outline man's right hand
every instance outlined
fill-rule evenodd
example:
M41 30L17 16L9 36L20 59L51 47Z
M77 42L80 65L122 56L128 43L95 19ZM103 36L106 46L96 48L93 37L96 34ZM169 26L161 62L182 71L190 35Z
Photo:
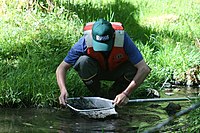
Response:
M64 61L63 60L56 70L56 76L58 85L61 93L60 94L59 99L59 103L62 105L66 105L66 101L68 96L68 93L66 88L65 81L66 71L72 66Z
M67 91L65 90L66 91L62 91L59 97L59 103L62 105L66 105L66 103L68 95Z

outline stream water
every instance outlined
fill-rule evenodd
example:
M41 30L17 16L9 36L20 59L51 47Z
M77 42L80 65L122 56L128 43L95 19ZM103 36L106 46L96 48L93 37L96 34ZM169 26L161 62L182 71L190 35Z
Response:
M100 120L92 119L87 118L73 114L68 108L63 109L45 108L38 109L34 108L22 108L18 109L8 108L0 108L0 132L13 132L17 133L28 132L36 132L40 133L45 132L50 133L48 132L69 133L101 133L105 132L114 133L126 133L141 132L145 130L162 122L168 118L167 112L163 109L170 103L168 102L157 102L155 103L139 103L125 106L121 108L116 108L117 113L118 111L119 117L117 118L113 118ZM199 92L200 88L193 88L196 90L190 90L186 95L187 91L183 90L176 91L173 96L172 92L168 95L165 97L178 97L176 96L182 97L187 95L192 96L197 96ZM181 109L188 108L191 104L190 102L174 102L181 105ZM184 119L182 118L177 121L178 122L183 121L180 123L184 124Z

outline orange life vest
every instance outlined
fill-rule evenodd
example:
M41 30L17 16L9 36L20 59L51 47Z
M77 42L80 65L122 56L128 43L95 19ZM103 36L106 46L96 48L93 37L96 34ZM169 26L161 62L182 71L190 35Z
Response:
M128 60L128 57L125 52L123 47L124 43L124 29L121 23L119 22L111 22L112 26L115 31L115 36L114 45L107 59L106 60L102 54L103 53L98 52L93 50L92 43L92 27L94 23L95 22L90 22L89 24L88 22L84 28L84 32L85 42L87 46L87 55L97 60L99 63L102 69L107 69L112 71L113 70L121 64Z

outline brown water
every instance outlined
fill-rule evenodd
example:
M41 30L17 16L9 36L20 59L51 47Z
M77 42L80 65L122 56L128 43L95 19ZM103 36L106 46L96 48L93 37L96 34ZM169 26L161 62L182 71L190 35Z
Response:
M112 118L108 119L100 120L91 119L75 115L67 108L63 109L44 108L40 109L31 108L11 109L13 108L0 109L0 132L8 132L17 133L28 132L28 133L32 132L36 132L40 133L44 132L49 133L49 132L68 133L100 133L104 132L113 133L126 133L141 132L150 128L151 127L156 125L162 122L168 118L168 116L166 112L163 108L167 106L169 102L157 103L143 103L133 104L129 106L125 106L122 108L116 108L116 110L119 114L119 118ZM174 102L179 103L182 107L182 109L186 108L190 106L190 102ZM195 93L187 94L182 91L178 91L182 97L184 95L197 95L196 91L195 89ZM173 96L177 97L178 93L176 95L168 96L166 97L173 97ZM184 119L180 119L179 122Z
M79 133L86 132L84 133L97 132L120 132L118 133L127 132L132 132L138 130L139 127L147 127L163 119L166 118L166 112L162 111L155 110L145 105L135 105L133 106L126 106L117 110L119 114L118 118L99 120L91 119L76 115L69 111L69 109L64 109L60 110L56 109L36 109L32 108L26 109L25 108L19 109L11 109L9 108L0 110L0 132L20 132L18 133L25 132L53 132L66 133L75 132Z

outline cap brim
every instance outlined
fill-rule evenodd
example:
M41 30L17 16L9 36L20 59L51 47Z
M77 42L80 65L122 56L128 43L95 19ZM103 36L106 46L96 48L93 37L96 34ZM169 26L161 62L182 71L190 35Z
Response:
M94 51L111 51L113 44L113 39L110 40L104 43L93 40L93 47Z

